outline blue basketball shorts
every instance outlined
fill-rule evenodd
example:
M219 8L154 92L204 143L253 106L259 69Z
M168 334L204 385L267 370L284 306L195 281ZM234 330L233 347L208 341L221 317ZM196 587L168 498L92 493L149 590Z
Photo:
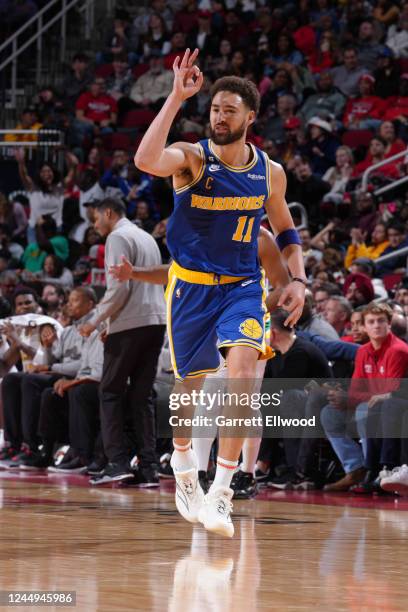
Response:
M220 355L227 347L246 346L254 348L264 355L268 354L265 338L265 316L266 312L264 283L262 274L234 282L211 284L204 284L183 280L170 271L166 293L167 307L167 327L171 358L176 380L204 376L208 373L217 371L220 365ZM214 275L190 271L185 271L192 277L214 277ZM185 270L176 265L179 271Z

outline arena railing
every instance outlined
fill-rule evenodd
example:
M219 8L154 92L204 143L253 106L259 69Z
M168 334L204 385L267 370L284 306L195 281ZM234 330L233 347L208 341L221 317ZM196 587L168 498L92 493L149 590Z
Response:
M304 205L299 202L292 202L288 204L289 211L290 210L298 209L300 212L300 224L296 226L297 231L298 230L305 229L308 227L308 217L307 212L304 206ZM262 218L262 221L268 220L268 217L266 213Z
M366 191L368 183L368 178L371 173L375 170L379 168L392 162L402 158L408 155L408 147L407 149L368 167L363 174L361 186L361 191ZM373 195L378 195L385 192L390 190L408 181L408 175L394 181L390 184L380 188L375 191Z
M60 130L54 129L24 130L9 129L7 130L0 130L0 158L7 160L14 159L16 148L22 147L27 149L27 161L30 161L40 154L41 160L45 162L53 161L61 172L63 170L64 160L64 145L65 141L64 132ZM36 140L25 140L9 141L4 138L6 134L14 135L20 137L26 135L35 136Z
M18 61L21 54L32 45L36 43L36 82L40 84L43 54L43 35L50 27L59 22L61 27L60 60L65 61L67 35L66 37L67 13L79 4L79 12L84 13L85 25L85 39L89 41L94 25L95 8L96 0L50 0L46 6L37 13L0 45L0 58L3 54L6 58L0 65L0 75L5 68L11 65L11 80L10 84L11 96L11 107L16 108L16 97L18 69ZM61 10L44 23L46 13L57 3L61 3ZM23 41L19 46L19 39L32 25L38 30L29 39ZM104 0L106 5L106 10L110 15L116 0ZM97 1L100 6L101 0Z

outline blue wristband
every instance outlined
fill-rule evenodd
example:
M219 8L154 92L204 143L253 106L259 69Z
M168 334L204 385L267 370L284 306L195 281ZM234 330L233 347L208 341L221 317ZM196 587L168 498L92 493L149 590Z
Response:
M276 236L276 242L278 246L281 251L288 245L293 244L301 245L301 241L298 233L296 229L286 229Z

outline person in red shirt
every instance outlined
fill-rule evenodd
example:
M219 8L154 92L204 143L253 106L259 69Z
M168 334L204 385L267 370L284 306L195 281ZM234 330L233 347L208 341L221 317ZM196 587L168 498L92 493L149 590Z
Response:
M366 158L355 166L351 177L358 177L362 175L364 171L372 165L384 160L385 158L385 151L388 144L379 136L375 136L370 142L370 143ZM373 175L395 179L400 177L400 172L396 162L391 162L378 168L377 170L373 171Z
M91 139L101 133L107 133L111 132L117 120L117 104L114 98L105 93L105 82L103 78L96 78L91 84L88 91L81 94L76 103L76 119L74 122L74 131L81 146L86 137Z
M375 80L370 74L363 74L359 80L359 89L360 95L353 99L348 100L343 117L343 123L348 130L377 128L381 124L381 119L384 113L386 104L382 99L377 96L373 95Z
M399 91L399 95L388 99L389 104L384 116L384 120L389 120L391 121L398 120L405 124L407 122L408 114L408 73L402 73L400 80Z
M331 492L346 491L355 485L361 485L353 489L357 492L379 492L379 474L381 465L391 469L399 464L399 439L381 437L382 425L387 404L391 401L390 394L398 389L401 379L405 377L408 371L408 345L391 333L392 310L387 304L371 302L362 311L364 327L369 339L357 352L354 371L348 393L340 389L330 389L328 393L329 405L325 406L321 414L321 422L332 446L340 460L346 473L345 477L334 483L325 486L325 491ZM360 437L362 441L362 448L353 438ZM368 436L374 431L379 436L373 437Z

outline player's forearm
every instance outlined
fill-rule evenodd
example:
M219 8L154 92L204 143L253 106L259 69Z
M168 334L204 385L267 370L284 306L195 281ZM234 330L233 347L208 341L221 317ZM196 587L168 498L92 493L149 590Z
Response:
M162 167L161 158L165 148L171 126L181 106L181 101L170 94L159 113L153 121L143 137L135 156L134 163L141 170L153 174Z
M140 268L134 267L132 274L132 280L145 282L153 284L163 285L167 284L168 280L168 271L170 266L166 264L163 265L144 268Z
M288 268L290 272L292 277L303 278L305 280L306 276L302 251L301 246L296 244L289 244L283 249L282 253L287 262Z

